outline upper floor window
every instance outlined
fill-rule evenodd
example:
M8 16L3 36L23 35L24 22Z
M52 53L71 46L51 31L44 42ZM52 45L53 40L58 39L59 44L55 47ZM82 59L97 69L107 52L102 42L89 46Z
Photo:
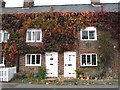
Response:
M27 29L26 36L26 42L42 42L42 30L40 29L41 30L35 29L29 29L28 31Z
M86 29L82 29L81 32L81 40L97 40L97 35L96 28L94 27L87 27Z
M7 41L9 38L9 33L6 31L4 31L0 30L0 43L3 42L7 42Z
M97 66L97 54L81 54L80 57L80 62L81 66Z
M26 66L41 66L41 54L26 54Z

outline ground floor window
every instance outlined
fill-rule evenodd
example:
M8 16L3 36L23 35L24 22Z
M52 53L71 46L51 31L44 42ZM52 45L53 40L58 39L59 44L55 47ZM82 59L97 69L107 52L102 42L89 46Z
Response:
M80 66L97 66L97 54L81 54L80 57Z
M41 54L26 54L26 59L25 57L26 62L26 66L41 66Z

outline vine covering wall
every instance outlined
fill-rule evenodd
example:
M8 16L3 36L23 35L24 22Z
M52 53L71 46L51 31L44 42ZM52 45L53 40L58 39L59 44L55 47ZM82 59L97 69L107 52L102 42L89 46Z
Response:
M94 26L98 29L96 30L110 31L112 38L116 40L116 42L120 42L120 38L119 40L120 34L119 29L120 29L119 25L119 21L118 19L119 13L115 12L79 12L81 13L73 12L46 12L44 13L30 13L8 14L3 14L2 17L3 21L2 25L2 29L7 31L10 33L10 37L7 43L3 43L3 55L5 59L8 62L12 64L13 63L14 65L15 56L28 53L43 53L47 51L57 51L61 53L62 52L70 50L75 50L78 46L79 41L78 39L77 32L79 32L81 28L84 28L90 26ZM35 46L31 45L26 43L26 32L28 28L42 29L43 34L42 43L40 43Z

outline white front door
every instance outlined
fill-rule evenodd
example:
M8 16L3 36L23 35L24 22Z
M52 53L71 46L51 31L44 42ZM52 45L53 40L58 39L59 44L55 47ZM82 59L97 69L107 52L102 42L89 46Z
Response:
M56 52L50 52L45 54L46 63L47 77L58 77L58 53Z
M64 52L64 77L72 77L76 78L76 71L75 73L76 67L76 52Z

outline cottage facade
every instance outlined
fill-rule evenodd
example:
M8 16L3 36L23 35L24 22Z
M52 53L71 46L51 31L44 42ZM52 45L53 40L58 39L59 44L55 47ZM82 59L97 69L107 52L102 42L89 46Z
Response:
M75 70L78 68L83 69L83 71L87 69L87 70L92 72L97 70L99 65L99 57L97 49L97 43L102 31L99 30L99 28L93 25L87 25L87 22L84 29L82 26L81 26L72 31L76 35L77 41L75 41L79 44L74 44L68 49L63 49L63 52L57 50L57 47L54 48L54 44L52 47L55 49L51 50L46 50L43 52L37 51L40 53L35 53L31 51L35 49L33 47L27 49L32 49L27 51L30 51L23 54L19 55L19 57L14 57L14 60L16 60L15 64L19 67L19 72L21 73L25 73L26 75L31 74L37 73L39 67L46 67L47 73L47 77L61 77L59 76L67 77L71 77L76 78L76 74ZM117 13L118 11L118 4L116 3L107 4L107 3L97 5L93 3L91 4L79 5L61 5L55 6L57 5L49 6L33 6L35 2L31 1L30 2L26 2L24 3L24 7L18 8L2 8L2 15L9 15L7 16L11 18L12 15L16 17L15 15L19 15L23 14L24 17L24 13L30 15L37 13L36 15L40 13L53 13L57 12L62 13L68 15L74 16L74 15L71 14L76 14L76 15L82 12L99 12L97 13L113 12ZM18 35L24 38L23 43L24 44L30 46L36 46L36 47L42 44L44 44L44 38L48 29L42 26L38 28L37 25L35 28L35 24L34 22L34 27L30 27L22 28L26 26L23 25L19 28L22 33L22 31L24 32L25 30L24 36L18 32L19 33ZM0 59L1 63L0 64L1 66L5 66L5 62L8 60L4 60L4 58L6 54L4 54L5 43L10 42L8 39L12 37L10 31L8 31L2 30L4 26L2 26L0 32L0 48L1 46L0 53ZM116 53L111 65L105 67L112 68L112 72L111 75L117 75L117 68L115 68L117 64L118 56L118 54ZM58 36L57 34L56 42L59 42L64 44L66 42L60 42L60 40L63 41ZM115 43L113 47L116 49L118 43ZM72 27L73 22L70 22L70 26ZM51 11L51 6L55 10ZM10 27L11 32L15 33L13 29L13 32L11 28ZM11 54L13 52L14 54L14 50L11 50ZM25 48L21 48L18 50L22 49L24 51ZM12 46L14 47L17 45L15 44ZM42 18L41 21L37 20L39 21L37 22L42 22ZM35 15L33 15L34 20ZM13 39L16 39L14 36ZM68 39L71 40L75 40L73 39ZM12 44L14 40L11 42ZM79 18L74 18L76 19L80 18L78 17ZM7 18L10 20L12 19ZM50 38L49 36L48 41ZM70 18L69 16L67 17ZM42 49L37 49L40 50Z

